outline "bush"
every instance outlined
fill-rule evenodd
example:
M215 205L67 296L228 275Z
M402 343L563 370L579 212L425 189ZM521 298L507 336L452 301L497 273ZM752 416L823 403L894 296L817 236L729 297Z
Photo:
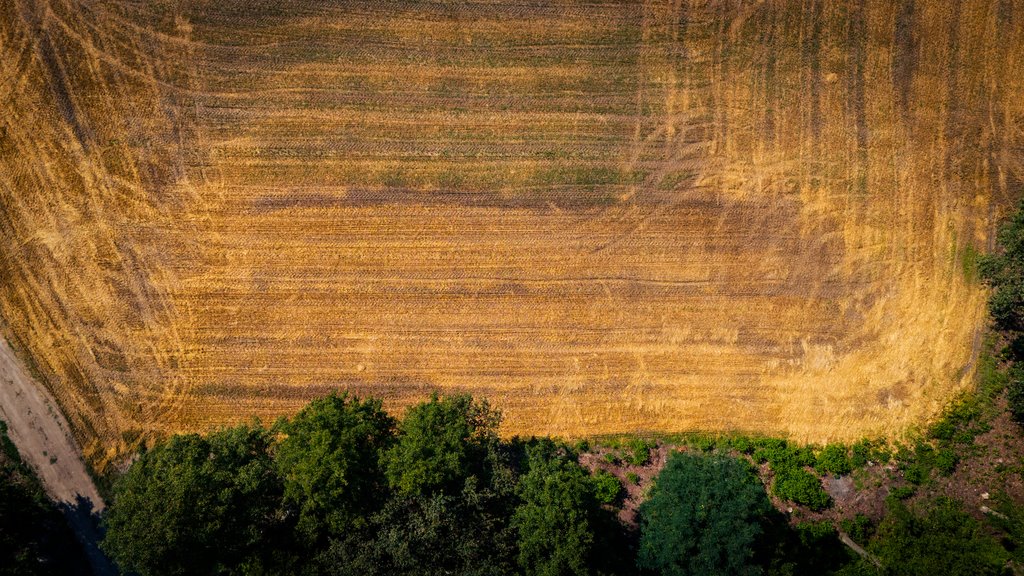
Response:
M994 539L986 535L979 524L968 515L952 500L940 498L926 506L924 513L915 513L899 500L890 500L888 514L882 522L868 548L892 574L931 576L939 574L946 576L995 576L1002 573L1008 555Z
M820 480L814 475L801 468L789 467L777 470L772 487L773 492L779 497L808 507L814 510L821 510L827 507L831 499L821 486Z
M1009 409L1014 420L1020 423L1024 423L1024 368L1016 363L1009 373L1007 389L1007 396Z
M734 436L729 441L729 447L730 447L740 453L746 454L750 454L753 452L754 448L753 444L750 439L744 436Z
M640 482L640 478L637 474L633 472L628 472L626 476L627 481L637 486Z
M863 439L858 441L851 446L851 452L850 463L853 468L857 469L865 467L870 459L871 451L871 443L868 439Z
M1020 207L1000 229L996 237L1003 253L983 256L979 261L979 270L983 279L994 289L989 300L989 311L997 327L1002 330L1015 331L1024 329L1024 199Z
M866 543L874 532L874 526L869 517L861 513L857 513L854 518L846 518L841 521L840 525L843 531L849 535L855 542L862 543Z
M821 473L827 473L837 475L848 474L851 470L851 464L846 446L841 444L830 444L821 450L817 457L816 469Z
M598 501L603 504L612 505L618 501L622 492L622 486L618 478L606 471L598 469L593 475L592 479L595 495Z
M916 486L905 485L892 488L889 492L889 497L898 500L904 500L909 498L916 493Z
M793 467L814 466L817 460L811 447L790 446L785 440L777 439L760 439L755 442L755 447L752 457L758 463L768 462L773 470L783 468Z
M643 439L636 438L629 441L626 446L626 453L623 457L623 460L630 465L639 466L646 465L650 460L650 450L655 446L653 443Z
M950 476L954 471L960 459L950 447L939 449L935 454L934 464L939 473L945 476Z
M716 446L716 440L711 436L700 434L691 438L689 444L696 450L703 452L711 452Z

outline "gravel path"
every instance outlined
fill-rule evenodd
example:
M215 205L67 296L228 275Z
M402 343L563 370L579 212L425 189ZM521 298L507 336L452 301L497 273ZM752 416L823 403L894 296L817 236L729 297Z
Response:
M35 382L24 365L4 339L0 338L0 418L8 424L8 435L17 448L23 460L34 469L47 492L58 504L85 550L95 575L117 574L111 564L96 547L99 537L94 514L103 510L104 503L81 458L79 448L70 434L70 427L54 400L43 386Z

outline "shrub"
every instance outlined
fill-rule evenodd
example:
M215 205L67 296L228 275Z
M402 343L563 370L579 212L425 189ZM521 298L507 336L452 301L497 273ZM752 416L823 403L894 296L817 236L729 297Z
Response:
M998 328L1004 330L1021 330L1024 326L1024 260L1024 199L1020 207L1000 229L996 237L1003 253L982 256L979 261L979 270L983 279L994 289L989 300L989 311Z
M620 461L619 457L613 452L608 452L604 454L603 459L606 462L613 465L619 465Z
M854 518L846 518L841 521L840 525L843 531L849 535L855 542L866 543L873 533L874 527L869 517L861 513L857 513Z
M633 472L629 472L626 476L628 482L637 486L640 482L640 478L637 474Z
M821 450L817 457L816 469L821 473L827 473L837 475L848 474L851 470L851 464L846 446L841 444L830 444Z
M1007 396L1009 409L1014 420L1020 423L1024 423L1024 368L1016 363L1009 373L1008 383L1007 387L1008 391Z
M808 507L814 510L821 510L827 507L830 501L830 497L822 488L819 479L814 475L801 468L791 467L777 470L772 487L773 492L779 497Z
M916 487L909 485L893 487L890 491L888 496L897 500L904 500L914 495L916 491Z
M852 468L861 468L867 465L870 458L871 450L871 443L866 438L858 441L851 446L851 454L850 461Z
M939 473L945 476L948 476L954 472L959 460L959 458L951 448L947 447L939 450L935 453L935 460L934 458L935 467Z
M824 520L816 522L800 522L795 527L798 536L802 543L806 545L811 545L835 534L836 530L833 524L828 521Z
M789 467L815 466L817 460L811 447L790 446L785 440L777 439L760 439L755 442L755 447L752 458L759 463L768 462L773 469Z
M939 574L946 576L993 576L1004 573L1007 554L993 538L985 534L981 526L961 509L958 504L948 499L940 498L927 506L923 513L917 513L898 500L888 501L889 511L867 549L892 571L885 573L928 576Z
M646 465L650 460L650 451L655 444L643 439L636 438L629 441L626 446L626 452L623 458L628 464L636 466Z
M606 471L598 469L591 478L593 483L595 496L600 503L611 505L618 501L622 491L622 486L618 478Z
M710 452L716 447L716 440L710 436L701 434L693 437L690 440L691 446L697 450L703 452Z
M742 436L736 436L731 438L729 442L731 448L741 453L748 454L752 453L754 448L752 443L749 438Z

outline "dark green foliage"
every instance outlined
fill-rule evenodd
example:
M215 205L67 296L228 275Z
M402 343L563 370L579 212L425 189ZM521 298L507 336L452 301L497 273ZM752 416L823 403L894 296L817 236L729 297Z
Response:
M979 261L979 269L982 278L994 289L989 301L989 311L999 329L1013 331L1024 330L1024 200L1021 205L997 233L997 241L1003 253L982 256Z
M336 535L361 524L369 513L383 504L384 485L378 464L380 453L393 443L395 421L382 410L380 401L352 399L345 395L332 395L313 401L290 420L281 422L278 427L284 437L274 450L277 469L283 479L285 503L298 511L298 530L310 544L330 534Z
M598 500L594 490L595 484L580 465L569 458L533 449L529 455L529 470L521 479L519 493L522 502L516 509L512 517L512 526L518 531L519 565L525 574L542 576L579 575L589 574L594 550L594 529L598 516ZM622 486L612 477L619 490Z
M1024 364L1017 361L1008 372L1007 397L1010 412L1015 421L1020 423L1024 423Z
M814 510L820 510L826 508L830 502L830 497L822 488L820 480L813 474L802 468L792 467L783 467L776 471L772 487L772 492L780 498L804 505Z
M818 576L832 574L838 569L850 563L851 559L850 553L840 541L835 527L828 521L812 522L802 522L791 528L785 519L778 516L772 516L762 553L769 555L764 563L767 576Z
M6 574L30 576L70 575L89 574L88 565L59 511L46 497L37 479L30 469L22 462L16 449L7 436L5 423L0 420L0 574Z
M691 437L689 444L696 450L702 452L710 452L715 448L717 443L715 438L711 436L702 434Z
M926 506L923 513L915 513L899 500L890 500L888 514L880 524L867 549L881 561L887 575L900 576L981 576L1002 574L1007 555L997 542L984 533L980 525L964 512L958 504L945 498L940 498Z
M937 448L928 442L918 441L912 448L901 446L898 454L899 466L906 480L918 486L930 480L933 470L937 470L940 474L948 476L954 471L958 462L958 457L952 447L947 445L941 445Z
M841 521L841 529L845 532L856 542L861 543L866 543L874 533L874 526L870 518L862 513L858 513L852 518L846 518Z
M646 440L638 438L634 438L627 443L625 447L626 450L623 459L627 464L638 466L646 465L650 460L650 450L654 448L655 444Z
M736 436L729 439L728 443L730 448L744 454L749 454L753 452L754 448L753 442L749 438L742 436Z
M959 461L959 458L954 450L949 447L942 447L935 452L934 464L937 471L944 476L949 476L954 472Z
M115 485L113 502L105 518L106 534L102 547L122 568L144 575L155 574L174 575L233 573L268 562L265 538L274 531L279 518L276 514L283 490L269 454L270 434L262 428L242 426L215 433L206 438L195 435L176 436L143 455Z
M912 485L901 486L893 487L889 492L889 497L898 500L904 500L913 496L916 492L916 487Z
M373 520L376 535L372 541L349 554L359 560L345 565L346 571L335 571L342 574L363 575L375 574L386 575L453 574L469 576L498 576L514 572L516 534L508 524L510 495L493 486L478 486L475 477L470 477L457 495L444 493L396 495Z
M318 559L324 573L352 576L442 574L475 575L500 575L514 572L516 553L516 532L508 522L517 503L517 480L514 464L518 447L490 439L498 416L488 412L486 433L470 433L464 444L441 444L440 448L457 452L461 458L456 461L458 471L431 487L421 484L421 489L397 492L370 518L369 525L331 538L330 548ZM441 438L464 438L468 418L451 417L452 413L468 415L469 429L475 428L472 411L487 406L459 398L440 400L436 398L409 410L410 414L427 408L436 413L426 415L431 424L428 429L405 428L415 434L434 434ZM542 439L533 444L539 451L567 453L565 448L549 439ZM434 461L446 461L442 453L434 453L424 457ZM436 411L447 412L439 417Z
M791 445L784 440L778 439L760 439L755 442L753 456L754 460L759 463L768 462L773 470L781 468L813 466L818 462L812 448Z
M399 441L384 456L386 474L391 487L404 494L423 495L438 490L456 492L461 489L462 479L479 472L473 467L497 440L497 428L501 415L490 408L486 401L476 402L468 395L440 398L435 394L430 401L410 408L401 424Z
M603 504L613 504L618 501L623 491L622 485L618 478L606 471L598 469L594 473L592 477L594 492L598 501Z
M677 453L672 455L657 479L649 499L640 506L641 535L638 564L642 568L666 575L756 574L760 571L754 563L755 544L763 529L762 523L772 509L763 488L746 461L719 455L701 456Z
M816 468L820 474L830 474L839 475L848 474L852 469L846 446L842 444L829 444L822 449L817 456Z
M870 460L871 452L871 442L865 438L854 443L851 447L850 463L852 468L857 469L865 467Z

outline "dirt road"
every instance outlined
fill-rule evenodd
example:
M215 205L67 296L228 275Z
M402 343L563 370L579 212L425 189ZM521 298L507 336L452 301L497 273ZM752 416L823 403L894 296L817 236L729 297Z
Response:
M26 367L15 354L6 341L0 338L0 418L8 424L8 435L17 448L23 460L33 468L47 492L57 503L84 548L94 575L116 574L115 570L98 548L99 535L94 514L103 510L104 503L81 458L80 450L69 432L69 426L54 400L42 386L34 382Z
M75 505L78 495L90 501L96 512L103 510L104 503L85 467L76 444L70 434L70 427L54 401L40 385L36 384L6 341L0 340L0 417L8 424L10 437L18 449L22 457L37 473L45 488L52 498L60 503Z

